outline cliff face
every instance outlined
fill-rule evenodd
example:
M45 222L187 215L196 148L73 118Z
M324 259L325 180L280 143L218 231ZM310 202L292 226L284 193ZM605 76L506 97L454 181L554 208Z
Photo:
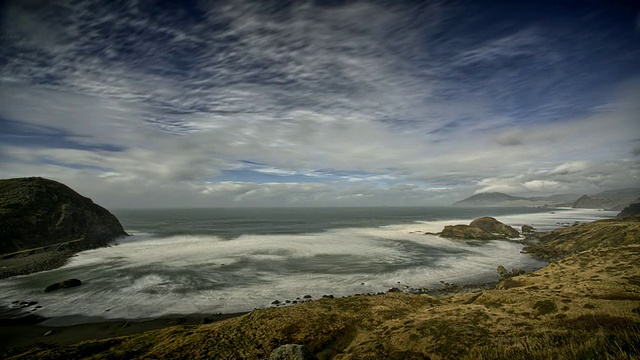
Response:
M75 248L91 248L104 246L114 239L118 237L127 235L116 217L107 210L96 204L90 199L82 196L68 187L56 181L36 177L32 178L21 178L0 180L0 255L22 250L75 241Z
M640 215L640 198L639 198L631 204L624 208L617 216L619 218L624 218L636 215Z

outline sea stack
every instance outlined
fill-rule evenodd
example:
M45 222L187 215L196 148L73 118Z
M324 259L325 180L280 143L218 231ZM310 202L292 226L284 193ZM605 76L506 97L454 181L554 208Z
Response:
M55 181L37 177L0 180L0 253L5 255L22 250L56 246L63 250L71 249L80 250L105 246L118 237L127 235L117 218L107 210L63 184Z

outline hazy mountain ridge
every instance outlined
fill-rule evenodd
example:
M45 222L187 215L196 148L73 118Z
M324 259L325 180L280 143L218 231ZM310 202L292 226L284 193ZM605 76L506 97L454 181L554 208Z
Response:
M604 191L590 196L586 195L582 196L571 206L575 208L586 208L614 210L617 211L621 210L633 203L640 197L640 188L625 188L627 189L612 190Z
M609 190L591 195L565 194L558 194L545 197L520 197L498 192L489 192L476 194L452 204L454 206L467 206L471 207L480 206L539 206L562 207L585 208L613 210L618 211L632 203L640 196L640 188L627 188L625 189Z
M514 196L498 192L487 192L473 195L469 197L454 203L453 206L546 206L558 206L561 204L565 204L565 206L570 206L581 195L575 194L557 194L545 197L524 197Z

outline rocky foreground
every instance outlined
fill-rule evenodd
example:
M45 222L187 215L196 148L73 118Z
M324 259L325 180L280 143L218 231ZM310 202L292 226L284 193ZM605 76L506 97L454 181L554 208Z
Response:
M75 359L85 358L266 359L278 347L285 344L302 344L319 359L615 359L640 358L640 260L640 216L622 220L606 220L558 230L538 239L534 253L555 259L550 265L533 273L510 277L500 282L495 289L437 297L396 292L370 296L366 295L335 299L326 298L294 306L256 310L246 315L207 325L193 326L179 326L128 336L85 342L62 348L43 344L5 351L4 358Z

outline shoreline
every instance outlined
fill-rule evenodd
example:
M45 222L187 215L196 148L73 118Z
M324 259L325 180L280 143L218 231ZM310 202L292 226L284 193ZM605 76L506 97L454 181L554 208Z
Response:
M62 267L68 263L69 259L84 251L102 247L109 247L118 245L118 240L125 236L121 236L113 239L105 245L92 247L82 244L77 240L54 244L38 248L21 250L13 253L5 254L0 254L0 280L15 276L26 275L56 269Z
M14 276L27 275L34 273L51 270L64 266L68 261L72 257L79 251L75 251L67 250L63 251L55 250L46 250L31 254L28 253L6 258L7 257L0 258L0 280Z
M196 326L220 321L244 315L251 311L232 313L218 313L170 314L152 318L117 319L77 317L78 322L72 324L64 323L74 316L45 318L40 316L35 312L31 312L27 309L15 308L9 309L0 307L0 353L13 352L21 348L27 348L36 344L45 344L49 346L66 346L89 340L96 340L129 335L176 326ZM471 293L495 288L499 281L497 274L495 281L469 283L465 284L452 284L440 281L442 287L420 288L413 288L398 283L398 289L393 288L383 292L375 293L360 293L340 297L374 296L394 292L400 292L417 295L422 294L440 298L463 293ZM20 259L27 261L35 261L38 256L50 253L63 259L63 264L50 268L53 269L63 265L79 251L62 251L52 249L30 255L0 260L0 266L5 261ZM281 304L281 306L266 306L263 308L294 306ZM547 268L548 263L532 272ZM57 320L62 320L62 325L55 325ZM523 238L516 242L525 243ZM316 301L321 299L317 298L309 301Z
M51 321L55 322L56 318L46 318L31 314L15 318L0 318L0 350L4 352L11 350L12 352L27 348L36 344L45 344L51 346L66 346L89 340L96 340L136 334L148 331L166 328L174 326L192 326L208 324L240 316L249 312L226 314L189 314L185 315L179 314L166 315L155 318L145 319L103 319L99 321L86 322L70 325L55 326L46 324ZM0 313L4 313L6 309L1 309Z
M195 326L213 323L249 314L251 311L232 313L220 313L168 314L153 318L127 319L123 318L113 319L93 317L71 316L46 318L27 311L23 308L10 308L0 307L0 354L9 354L23 351L36 344L54 347L68 346L89 340L97 340L130 335L177 326ZM400 292L417 296L422 294L431 296L435 298L442 298L457 294L478 292L489 289L494 289L499 281L482 283L454 284L441 281L442 288L431 288L427 289L419 288L392 288L385 292L373 293L360 293L336 298L345 298L369 296L379 296L394 292ZM319 298L285 305L271 306L264 308L281 307L293 307L323 299ZM70 318L76 318L77 323L68 324ZM63 324L56 325L59 321Z

